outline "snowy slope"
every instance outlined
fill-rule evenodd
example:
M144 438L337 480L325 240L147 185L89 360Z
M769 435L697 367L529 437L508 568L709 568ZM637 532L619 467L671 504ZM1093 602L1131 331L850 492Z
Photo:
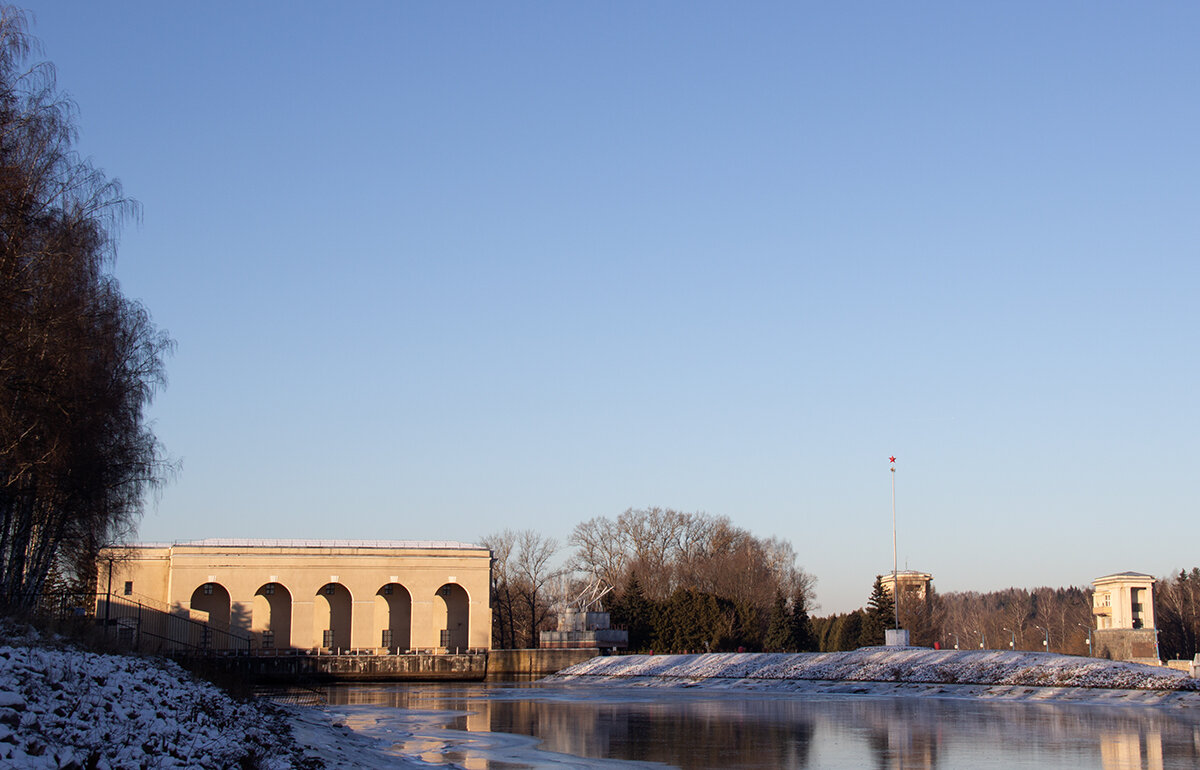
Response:
M876 647L836 653L770 654L738 653L694 655L637 655L598 657L563 670L545 681L553 683L623 684L627 685L726 688L765 690L883 694L925 694L1012 697L1016 688L1026 688L1025 696L1079 699L1081 689L1091 699L1161 702L1169 694L1171 702L1187 701L1200 706L1200 682L1179 671L1155 666L1035 652L966 651Z
M261 701L239 702L207 682L194 680L175 663L157 658L93 654L37 637L33 632L0 624L0 637L10 641L0 648L0 768L204 768L259 767L263 769L416 766L381 754L375 742L353 734L347 728L331 724L330 715L317 710L288 708Z

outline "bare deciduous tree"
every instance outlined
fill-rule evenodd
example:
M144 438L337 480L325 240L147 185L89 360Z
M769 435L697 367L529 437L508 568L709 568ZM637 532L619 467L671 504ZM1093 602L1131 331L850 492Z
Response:
M487 535L480 542L492 552L491 601L493 617L493 646L503 649L510 649L516 646L514 635L514 582L512 578L512 553L515 546L516 535L510 529Z
M1193 568L1190 572L1183 570L1173 577L1160 578L1154 590L1154 608L1159 635L1160 651L1165 658L1191 658L1200 652L1200 568Z
M940 642L948 646L978 649L981 644L990 649L1008 649L1011 642L1017 650L1045 650L1046 630L1050 630L1049 651L1086 655L1088 630L1091 625L1091 590L1076 587L1060 588L1039 587L1032 589L1011 588L987 593L973 592L955 592L939 595L936 627L940 628Z
M577 549L569 563L570 567L602 582L607 587L616 588L622 586L627 573L630 548L627 535L617 522L604 517L596 517L575 526L568 543Z
M520 531L518 538L519 548L515 569L528 620L528 647L538 647L538 634L550 617L550 602L545 590L546 586L563 572L553 567L552 560L560 549L557 539L543 536L531 529Z
M24 66L36 44L28 35L25 15L9 6L0 8L0 602L16 609L33 606L51 569L58 564L83 578L94 578L98 549L132 531L148 491L158 486L170 469L143 413L157 389L166 382L163 358L174 343L152 323L145 307L122 296L116 281L104 271L114 258L116 226L137 210L118 185L74 154L74 106L58 94L51 64Z
M672 510L654 507L646 510L626 510L618 519L618 527L626 535L631 552L628 560L630 568L636 570L642 580L648 595L665 597L674 589L672 561L677 552L686 523L685 515Z
M505 648L537 646L539 632L546 629L557 593L547 589L563 574L564 570L554 568L553 559L560 549L556 540L542 535L530 529L515 532L508 530L487 535L481 542L493 551L493 633L495 646Z
M733 525L728 517L655 508L626 510L614 520L598 516L577 526L568 541L577 549L570 565L616 590L612 599L625 623L635 614L643 625L650 621L627 609L624 595L637 577L634 604L650 603L662 612L683 612L683 606L721 607L712 617L722 616L726 630L707 640L738 638L741 643L761 644L777 594L785 595L789 607L810 607L815 578L796 566L796 554L790 543L776 538L759 538ZM668 638L656 631L659 644ZM677 639L671 645L684 644Z

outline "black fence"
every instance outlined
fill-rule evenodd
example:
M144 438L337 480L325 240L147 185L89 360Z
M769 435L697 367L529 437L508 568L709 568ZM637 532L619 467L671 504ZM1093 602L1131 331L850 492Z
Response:
M172 612L170 607L147 597L101 593L97 594L44 594L35 610L39 616L60 622L94 627L102 633L108 642L120 648L138 652L165 654L245 653L251 649L251 637L244 632L219 628L190 618L178 611Z

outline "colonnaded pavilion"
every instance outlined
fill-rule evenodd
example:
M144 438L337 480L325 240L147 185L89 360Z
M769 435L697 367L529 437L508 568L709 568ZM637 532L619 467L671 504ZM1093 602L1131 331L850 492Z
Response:
M490 583L491 552L486 547L451 541L263 540L211 539L180 543L146 543L103 551L99 567L98 588L101 593L134 598L218 628L248 634L255 647L263 649L352 650L448 652L489 649L491 636Z

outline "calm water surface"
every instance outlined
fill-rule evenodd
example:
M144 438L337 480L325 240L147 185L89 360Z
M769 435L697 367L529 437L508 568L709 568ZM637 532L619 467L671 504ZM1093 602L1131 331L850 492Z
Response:
M353 729L386 740L395 752L435 763L482 770L526 768L638 766L692 768L1097 768L1120 770L1200 767L1200 716L1192 710L993 702L966 700L848 696L803 696L633 688L494 685L352 685L326 689L331 710L344 714Z

